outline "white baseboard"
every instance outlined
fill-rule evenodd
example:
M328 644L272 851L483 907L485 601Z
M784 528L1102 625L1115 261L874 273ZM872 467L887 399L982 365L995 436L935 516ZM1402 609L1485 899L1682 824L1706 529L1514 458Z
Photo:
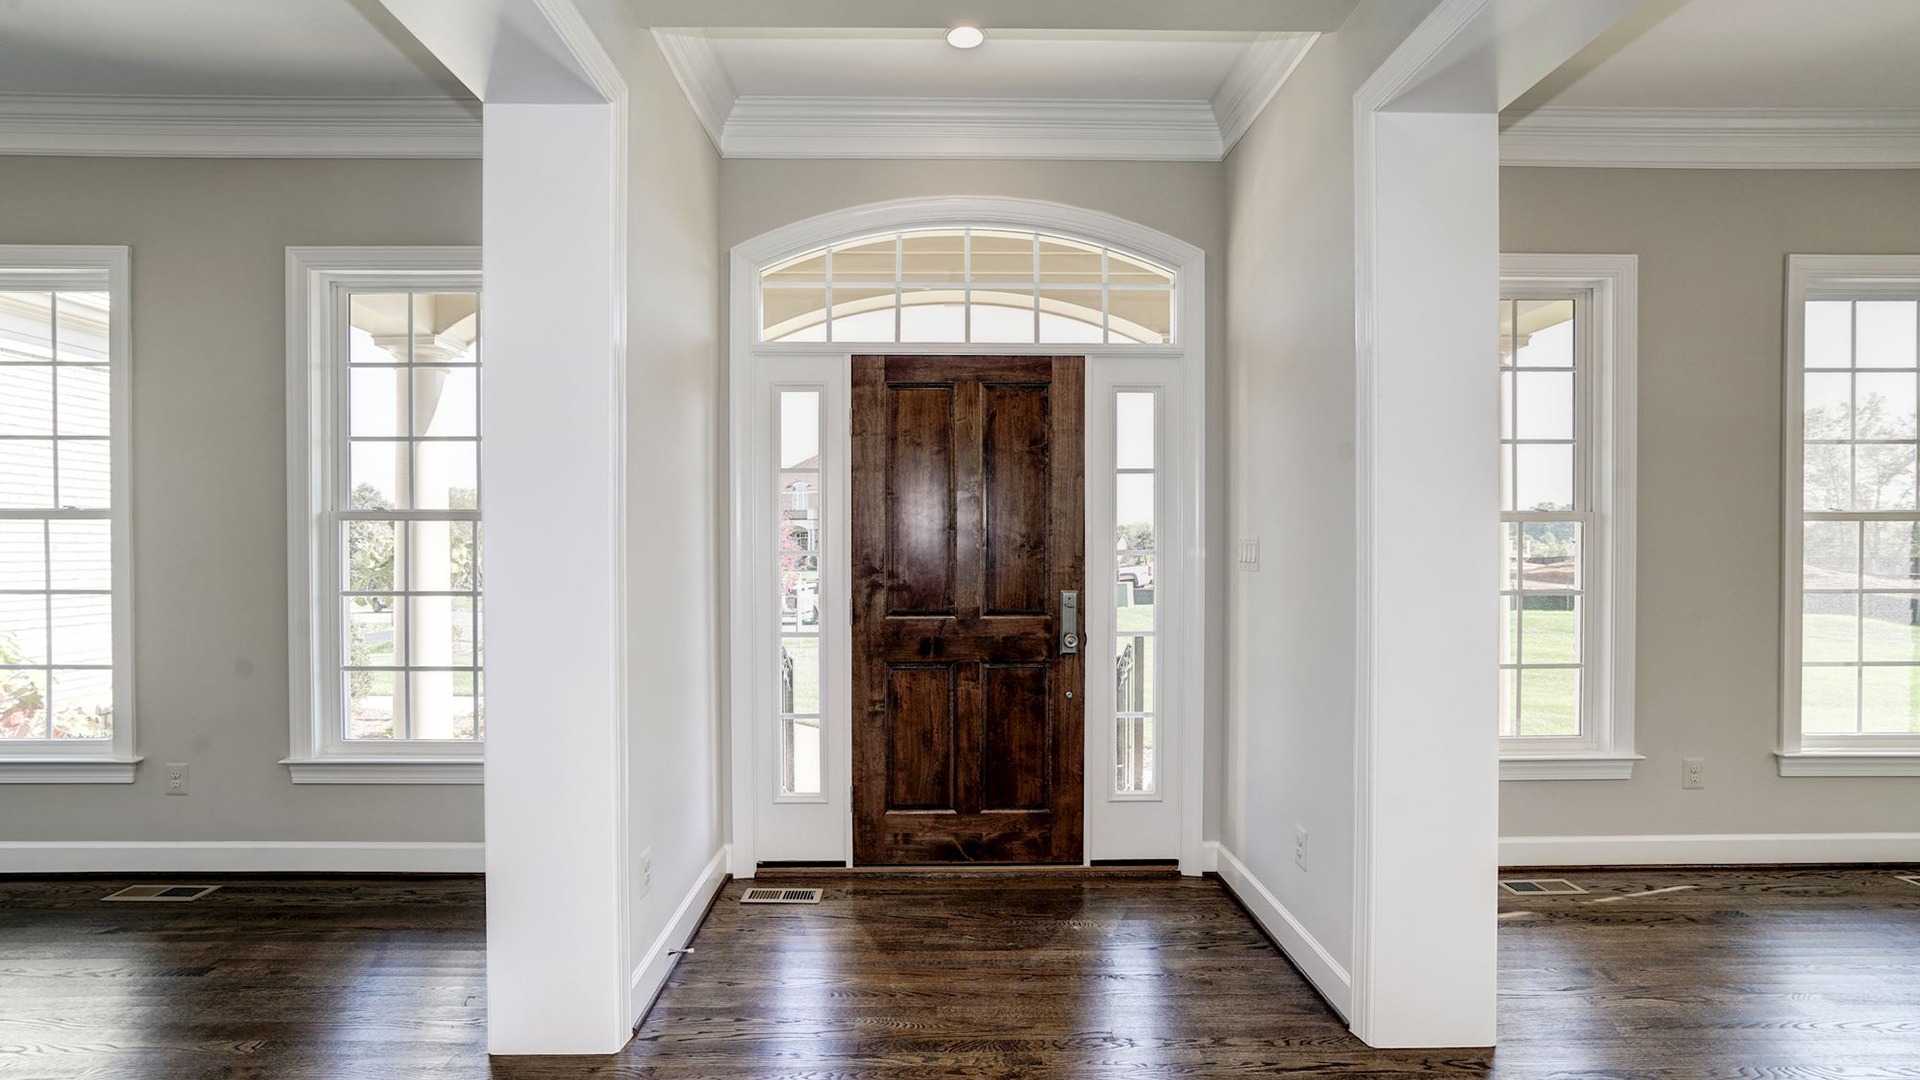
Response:
M697 930L706 913L714 895L727 879L730 859L729 846L723 845L714 855L683 898L665 927L639 961L630 978L629 1013L636 1026L666 979L676 958L670 952L684 947Z
M259 873L302 872L363 873L484 873L484 844L477 842L228 841L224 842L0 841L0 874L55 873Z
M1810 833L1782 834L1555 836L1502 837L1498 846L1501 866L1713 865L1805 863L1920 863L1920 833Z
M1305 974L1322 996L1345 1021L1350 1019L1352 983L1350 974L1247 868L1232 852L1216 842L1209 842L1216 871L1229 888L1301 971Z

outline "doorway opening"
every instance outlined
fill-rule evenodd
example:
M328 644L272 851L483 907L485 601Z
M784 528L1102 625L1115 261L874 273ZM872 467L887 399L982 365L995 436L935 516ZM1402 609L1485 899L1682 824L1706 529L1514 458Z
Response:
M1177 860L1185 873L1199 873L1204 725L1204 264L1198 248L1117 218L1056 204L1008 199L943 198L866 206L791 225L735 248L732 271L732 873L748 878L761 863L859 865ZM1074 644L1065 652L1065 594L1074 594Z

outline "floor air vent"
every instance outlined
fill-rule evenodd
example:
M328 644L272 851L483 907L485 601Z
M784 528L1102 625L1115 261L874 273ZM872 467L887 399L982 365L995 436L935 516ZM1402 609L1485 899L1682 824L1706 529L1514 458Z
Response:
M189 902L205 896L218 889L219 885L134 885L103 898L107 901L150 902Z
M1575 895L1587 893L1585 889L1565 879L1516 879L1500 881L1500 886L1509 893L1524 895Z
M751 904L818 904L822 897L822 890L817 888L808 889L790 888L750 888L742 895L741 902Z

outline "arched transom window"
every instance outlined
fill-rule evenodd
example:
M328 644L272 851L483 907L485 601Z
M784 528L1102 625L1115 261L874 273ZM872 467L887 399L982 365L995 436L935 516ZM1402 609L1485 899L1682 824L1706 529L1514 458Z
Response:
M946 228L885 233L836 244L780 262L761 271L760 340L770 342L1069 344L1166 344L1175 341L1174 309L1175 272L1146 259L1102 246L1037 232L982 228Z

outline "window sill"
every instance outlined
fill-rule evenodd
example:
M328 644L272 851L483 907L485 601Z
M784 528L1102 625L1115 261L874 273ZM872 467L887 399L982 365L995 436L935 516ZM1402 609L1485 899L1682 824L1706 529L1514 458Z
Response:
M483 783L483 759L475 756L453 758L409 757L349 759L284 759L281 763L288 766L293 784L409 785L477 785Z
M1644 758L1639 755L1577 753L1571 754L1503 755L1500 760L1500 780L1507 781L1566 780L1631 780L1635 764Z
M18 757L0 760L0 784L132 784L135 779L135 771L141 757L58 757L50 756Z
M1804 750L1793 752L1776 752L1779 776L1784 777L1920 777L1920 751L1906 750L1841 750Z

